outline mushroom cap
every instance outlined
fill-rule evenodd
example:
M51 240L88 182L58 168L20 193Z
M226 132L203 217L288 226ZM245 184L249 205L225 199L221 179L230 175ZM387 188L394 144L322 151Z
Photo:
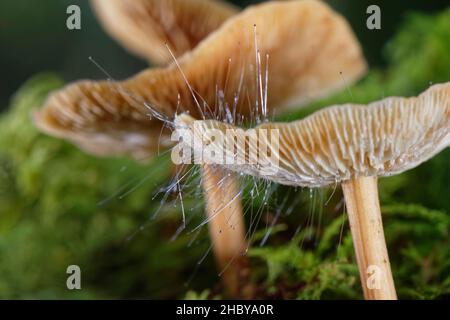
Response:
M434 85L417 97L410 98L392 97L365 105L356 105L348 104L329 107L315 113L305 119L288 123L265 123L253 129L258 137L257 141L247 138L246 144L228 154L224 153L232 144L232 135L226 135L227 130L237 130L234 126L213 120L195 121L187 115L178 116L175 123L185 143L198 154L203 155L202 161L213 163L217 158L211 159L211 150L224 156L224 166L229 169L258 177L263 177L281 184L299 186L320 187L362 176L388 176L400 173L417 166L450 145L450 82L443 84ZM266 143L270 152L259 152L257 161L252 164L236 164L236 155L240 149L248 160L250 150L255 150ZM210 129L215 129L222 133L222 138L212 138ZM271 130L279 133L279 140L271 138ZM205 146L209 146L208 152L201 152ZM267 130L267 135L261 130Z
M342 77L343 73L347 82L353 82L365 72L366 66L359 44L345 19L338 15L322 2L313 0L270 2L251 7L230 19L198 45L194 50L183 55L179 60L164 68L148 69L123 82L105 81L82 81L71 84L51 95L39 112L36 123L45 132L75 141L88 132L91 141L96 133L102 134L107 126L109 134L115 137L109 141L104 139L102 148L107 151L109 143L114 152L129 154L130 150L126 140L120 141L129 126L131 131L145 139L155 140L154 130L161 130L163 123L150 118L150 108L172 119L177 112L187 112L196 118L229 119L242 115L247 119L260 112L264 104L273 112L315 98L346 85ZM266 68L266 55L270 58L267 75L268 84L262 85L263 72ZM261 65L254 60L258 53L261 58ZM147 146L157 145L154 141L148 141ZM149 149L148 155L155 150ZM116 128L120 128L120 132L116 133Z
M128 49L135 54L158 64L165 64L173 60L165 45L170 47L176 58L196 47L198 43L219 27L223 22L238 12L238 8L219 0L98 0L91 0L92 5L106 31Z

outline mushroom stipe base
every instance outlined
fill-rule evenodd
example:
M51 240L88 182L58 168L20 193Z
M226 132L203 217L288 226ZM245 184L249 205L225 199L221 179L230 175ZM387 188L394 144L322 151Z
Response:
M359 177L342 183L342 187L345 199L358 267L365 299L370 300L396 300L397 296L392 275L384 234L381 214L378 196L377 177Z

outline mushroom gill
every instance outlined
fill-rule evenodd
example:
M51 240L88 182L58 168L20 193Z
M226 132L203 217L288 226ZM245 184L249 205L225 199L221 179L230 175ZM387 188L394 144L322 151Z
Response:
M233 136L226 134L227 130L237 130L234 126L211 120L205 121L194 121L186 115L179 116L175 122L177 128L182 129L183 141L198 149L207 143L210 149L224 156L223 166L229 169L258 177L262 176L280 184L313 187L320 187L364 176L388 176L400 173L416 166L432 157L450 144L450 83L433 85L417 97L409 98L392 97L375 102L366 106L349 104L330 107L317 112L307 118L289 123L265 123L247 131L256 133L259 140L252 140L247 137L245 145L234 144L249 156L250 150L257 150L263 141L267 145L269 152L259 152L257 161L252 164L233 164L238 151L229 153L224 146L233 145ZM211 128L218 130L223 138L212 141L208 132ZM194 149L203 156L203 161L208 161L210 153ZM271 131L277 132L280 139L271 141Z
M136 159L142 159L152 155L157 151L159 147L169 146L168 129L164 127L162 122L150 116L150 110L142 103L137 103L126 91L125 85L119 94L110 97L105 90L106 86L90 81L84 81L69 85L64 89L51 94L48 98L44 109L34 112L33 119L37 127L48 134L66 139L77 145L86 152L99 156L106 156L127 154Z
M254 6L231 18L203 41L193 50L165 68L148 69L123 82L107 81L81 81L69 85L50 96L36 118L36 122L41 129L51 134L67 138L77 143L78 137L88 134L90 138L103 130L102 124L109 126L110 135L120 138L102 141L104 150L110 146L117 153L131 154L127 147L120 148L126 142L118 143L123 135L121 131L131 124L136 139L156 139L153 130L160 130L163 123L149 119L156 112L171 118L178 112L187 112L195 118L237 119L240 115L248 119L258 114L277 111L284 107L294 106L344 86L343 74L347 82L352 82L362 76L367 68L359 44L347 22L324 3L313 0L269 2ZM155 151L149 148L148 155ZM148 146L157 144L149 141Z
M238 8L219 0L163 0L91 0L92 5L106 31L132 52L154 63L165 64L173 60L167 49L166 44L170 47L176 58L196 47L198 43L219 27L222 23L238 12Z

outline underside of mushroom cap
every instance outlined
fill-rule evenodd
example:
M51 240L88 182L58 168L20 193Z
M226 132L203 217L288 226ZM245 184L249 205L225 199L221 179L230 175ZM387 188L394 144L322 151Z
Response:
M225 21L239 11L236 7L219 0L91 0L92 5L106 30L130 51L154 63L163 64L171 62L172 58L166 47L166 43L170 47L174 55L178 57L196 47L198 43L219 27Z
M450 145L450 82L433 86L417 97L411 98L392 97L366 105L344 105L328 107L304 119L290 123L265 123L251 130L257 131L258 141L247 139L245 145L239 149L244 150L248 157L249 150L257 150L263 141L275 157L269 157L267 153L260 152L256 163L235 165L235 159L238 149L228 155L223 151L234 142L226 134L227 130L236 130L236 127L213 120L192 122L187 115L179 116L175 122L177 130L183 129L182 134L184 143L203 156L203 161L210 162L210 150L224 155L224 166L234 171L268 179L277 183L297 186L320 187L341 182L359 176L388 176L400 173L417 166ZM259 136L262 130L279 132L279 142L270 140L270 134ZM211 139L209 129L217 129L223 133L222 139ZM205 145L209 146L208 153L202 150Z
M149 69L123 82L107 81L81 81L70 85L52 94L39 112L37 125L49 133L76 141L87 132L100 133L109 125L109 133L119 138L133 121L132 130L143 139L156 140L153 131L162 129L163 123L151 118L149 107L171 119L178 112L187 112L195 118L225 119L230 122L240 119L253 119L265 109L271 113L283 107L290 106L318 97L358 79L366 70L366 65L359 45L347 22L322 2L313 0L271 2L252 7L228 20L194 49L166 68ZM114 153L121 149L117 139L112 139ZM130 153L129 146L123 146L122 154ZM108 146L105 140L102 147L106 154ZM149 141L146 145L155 146L155 141ZM266 66L268 83L264 81ZM118 126L121 130L118 135L115 130Z
M170 146L169 131L162 122L151 116L150 107L130 95L125 86L115 95L109 97L105 90L107 86L94 82L84 81L71 84L49 96L43 109L33 114L33 121L39 129L48 134L66 139L72 142L88 153L99 156L128 155L136 159L144 159L155 154L161 148L163 149Z

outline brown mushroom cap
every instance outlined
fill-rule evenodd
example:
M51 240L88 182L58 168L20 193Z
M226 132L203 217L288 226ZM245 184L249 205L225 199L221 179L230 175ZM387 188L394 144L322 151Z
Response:
M138 159L143 159L155 153L159 146L168 146L168 133L160 121L149 116L149 111L142 103L136 103L126 94L118 100L116 99L123 96L108 96L103 85L90 81L84 81L79 83L75 83L49 96L44 109L34 113L34 122L39 129L51 135L63 138L72 142L88 153L99 156L118 155L126 154ZM78 100L81 95L84 99Z
M196 47L198 43L219 27L223 22L238 12L238 8L219 0L113 0L91 0L92 5L106 30L130 51L154 63L163 64L171 62L172 58L167 49L166 44L170 47L176 58Z
M450 145L450 82L447 83L435 85L417 97L411 98L390 97L367 105L344 105L328 107L302 120L289 123L265 123L255 128L257 133L264 129L269 133L267 139L263 138L271 151L277 153L276 162L263 152L255 165L224 165L227 169L259 177L263 177L281 184L300 186L319 187L336 183L360 176L388 176L400 173L417 166ZM178 130L188 128L187 133L182 131L183 140L198 151L205 145L210 145L215 152L222 153L221 145L227 146L226 129L236 130L236 127L213 120L195 121L189 116L183 115L177 118L175 122ZM223 134L224 144L219 144L220 139L212 140L208 134L209 129L219 129ZM279 144L269 141L270 133L275 128L279 134ZM245 149L248 158L249 150L256 150L258 142L247 142ZM203 160L208 162L210 153L206 151L203 155ZM228 156L228 164L234 159Z
M297 105L345 86L342 74L349 83L357 79L366 71L366 65L359 45L347 22L322 2L313 0L269 2L252 7L230 19L218 30L210 35L192 51L182 56L179 61L164 68L149 69L123 82L103 81L99 82L83 81L72 84L52 94L39 112L36 123L41 129L49 133L76 141L87 133L92 137L108 128L108 133L114 136L112 148L115 152L121 148L116 138L121 137L128 127L144 139L155 139L154 130L161 128L162 123L150 118L148 105L171 118L178 112L188 112L196 118L224 118L226 109L231 114L252 115L257 107L259 113L264 100L272 112L282 107ZM255 24L257 33L258 51L261 57L261 70L266 70L266 54L269 58L267 93L267 100L259 99L261 86L256 84L258 65L255 61ZM122 153L129 153L129 147L123 146ZM102 147L107 150L109 142L105 140ZM148 146L157 144L149 141ZM116 134L116 128L120 128L120 132ZM256 98L260 103L255 105ZM148 150L149 154L155 150Z

